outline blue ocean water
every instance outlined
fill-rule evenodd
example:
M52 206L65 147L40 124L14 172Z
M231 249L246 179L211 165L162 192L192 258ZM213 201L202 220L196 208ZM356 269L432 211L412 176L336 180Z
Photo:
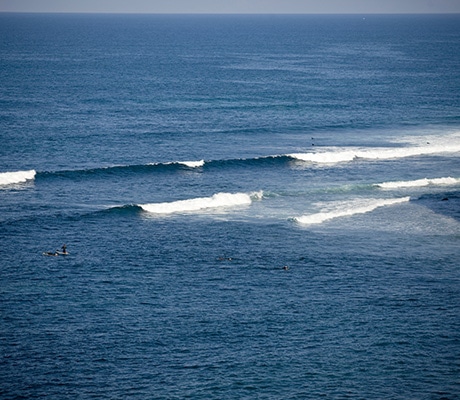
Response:
M333 398L458 399L460 393L460 16L449 16L229 16L0 14L0 398L299 399ZM43 256L60 248L66 242L69 255Z

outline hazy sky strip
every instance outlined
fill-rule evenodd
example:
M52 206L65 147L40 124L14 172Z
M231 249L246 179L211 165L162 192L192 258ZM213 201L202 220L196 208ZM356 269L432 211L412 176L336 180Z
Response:
M365 14L372 13L460 13L460 0L187 0L186 0L0 0L0 12L73 12L96 13L271 13L275 14L282 13L361 13Z

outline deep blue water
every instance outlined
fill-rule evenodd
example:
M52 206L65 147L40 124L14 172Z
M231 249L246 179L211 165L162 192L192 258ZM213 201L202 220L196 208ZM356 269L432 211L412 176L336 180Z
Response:
M0 14L0 398L281 399L456 399L460 397L460 16L185 16ZM69 255L43 256L43 252L58 250L66 242Z

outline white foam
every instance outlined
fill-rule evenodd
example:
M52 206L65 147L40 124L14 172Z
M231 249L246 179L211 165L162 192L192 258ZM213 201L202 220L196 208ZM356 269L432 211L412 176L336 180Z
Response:
M298 160L307 162L331 164L352 161L359 158L363 159L378 160L382 160L395 159L416 156L449 153L455 153L460 152L460 143L441 143L437 145L426 144L425 146L402 147L392 148L370 148L366 149L360 148L328 148L321 151L309 153L297 153L287 154L287 156Z
M26 182L27 180L31 180L35 178L36 172L35 170L28 170L26 171L8 172L0 173L0 185L7 185Z
M295 218L295 221L303 225L319 224L332 219L371 212L377 208L401 203L410 201L410 197L403 197L405 198L387 199L367 199L355 200L348 202L334 203L332 209L330 208L324 209L318 213L310 214Z
M386 182L374 185L384 189L394 189L410 187L422 187L430 185L454 185L460 183L460 179L456 178L448 177L439 178L429 179L427 178L409 181L402 181Z
M338 150L333 150L315 153L298 153L286 154L290 157L301 161L317 163L335 163L351 161L356 157L356 151L342 151Z
M242 193L217 193L210 197L196 198L169 202L145 204L139 205L142 209L150 213L159 214L168 214L186 212L197 212L210 209L236 207L249 205L252 203L252 199L260 199L264 193L258 192L250 194Z
M200 160L198 161L179 161L160 163L148 163L147 165L157 166L164 165L175 165L179 164L180 165L184 165L190 168L195 168L202 167L205 163L205 161L204 160Z
M186 166L190 168L195 168L202 167L205 163L205 161L204 160L201 160L197 161L182 161L177 163L180 164L181 164Z

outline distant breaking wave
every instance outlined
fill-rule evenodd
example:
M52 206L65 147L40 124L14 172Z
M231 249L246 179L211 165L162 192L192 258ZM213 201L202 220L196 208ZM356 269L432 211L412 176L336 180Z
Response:
M380 148L358 149L331 148L325 151L321 151L309 153L297 153L287 154L287 156L300 161L324 164L333 164L343 162L349 162L357 159L380 160L385 160L402 158L415 156L448 153L453 153L460 152L460 144L456 143L452 143L448 145L432 145L411 147L393 148Z
M8 172L0 173L0 185L8 185L26 182L28 180L32 180L35 178L36 172L35 170L28 170L26 171Z
M430 179L427 178L409 181L400 181L379 183L374 185L383 189L392 189L416 187L422 187L430 185L454 185L460 183L460 179L456 178L449 177L440 178Z
M179 161L175 162L159 163L152 163L147 165L154 165L152 166L161 165L183 165L189 168L198 168L204 166L205 162L204 160L201 160L197 161Z
M153 214L167 214L187 212L198 212L204 210L242 206L250 205L253 199L261 199L263 195L263 192L256 192L251 194L241 193L217 193L210 197L197 198L168 202L144 204L139 205L143 210Z
M349 202L339 203L335 205L334 209L326 209L318 213L310 214L295 218L293 219L300 224L305 225L319 224L332 219L371 212L377 208L406 202L410 201L410 197L402 197L404 198L390 199L365 199L358 201L357 200Z
M46 171L34 172L36 170L0 173L0 185L5 185L23 182L27 180L36 178L45 179L50 179L62 177L71 179L92 178L104 178L108 176L118 176L135 174L170 173L198 170L200 172L218 169L233 168L282 168L289 167L293 160L309 163L317 164L332 165L344 162L350 162L357 159L378 160L387 160L413 156L456 153L460 151L460 143L454 139L448 144L391 148L321 148L311 152L270 155L245 158L185 161L158 162L135 165L121 165L103 166L91 168L70 170Z

